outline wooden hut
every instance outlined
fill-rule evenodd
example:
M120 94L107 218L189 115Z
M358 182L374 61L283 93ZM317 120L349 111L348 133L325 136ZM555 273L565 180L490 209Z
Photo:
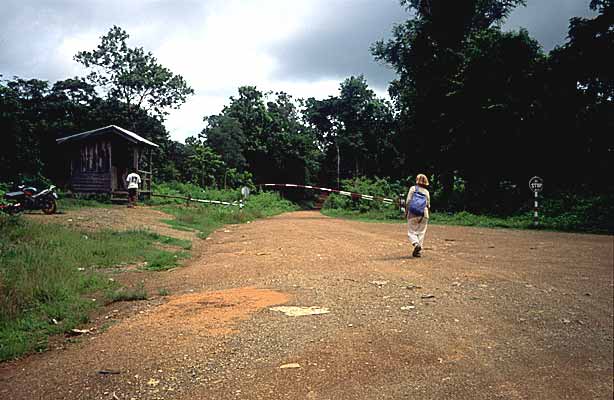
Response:
M135 169L142 179L141 192L146 196L151 194L152 170L152 150L160 146L134 133L115 125L105 127L60 138L55 141L64 148L63 152L69 160L69 172L68 185L73 192L80 193L108 193L113 198L122 198L127 197L127 184L125 178L131 169Z

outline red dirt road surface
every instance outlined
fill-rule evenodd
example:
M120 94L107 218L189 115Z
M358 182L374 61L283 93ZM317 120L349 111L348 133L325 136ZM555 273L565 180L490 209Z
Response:
M94 334L81 336L77 343L64 343L57 349L0 365L0 399L522 399L613 399L613 237L543 232L431 226L427 234L423 258L413 259L403 225L363 223L328 218L316 212L298 212L219 230L194 247L195 257L181 268L161 273L141 273L151 294L158 288L168 289L172 295L134 303L112 304L93 324ZM328 308L329 314L292 316L271 309L280 305Z

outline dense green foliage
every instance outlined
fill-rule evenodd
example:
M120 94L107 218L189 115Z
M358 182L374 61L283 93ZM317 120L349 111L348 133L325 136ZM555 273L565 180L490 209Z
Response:
M552 198L540 199L539 229L614 234L614 194L589 197L584 195L570 194ZM431 222L436 224L527 229L535 229L531 202L528 201L514 213L501 215L501 213L477 214L468 211L446 212L436 206L443 195L442 191L431 192L432 202L435 206L431 215ZM386 205L382 203L365 200L354 200L344 196L332 194L324 204L323 213L328 216L373 221L404 222L404 217L396 205ZM400 181L391 183L382 179L360 178L342 181L344 190L393 198L397 198L400 193L404 198L410 185ZM455 192L462 194L465 188L457 183Z
M74 58L92 70L88 76L55 82L16 78L0 82L0 129L4 142L0 149L0 182L48 178L62 184L67 162L57 155L54 138L114 123L136 132L161 145L154 159L155 180L188 182L204 187L231 188L269 183L304 183L338 187L344 179L385 177L406 183L406 177L423 171L431 178L439 209L510 215L524 209L530 197L526 181L535 174L544 178L549 198L561 198L572 192L587 199L614 192L614 181L607 176L612 167L614 119L614 65L609 56L614 49L614 6L610 0L592 0L590 6L597 15L592 18L572 18L567 41L547 55L526 30L506 32L500 27L513 9L526 3L522 0L476 0L456 2L441 0L400 0L401 6L409 10L407 21L394 27L390 39L376 42L370 50L376 59L391 66L398 75L389 88L391 101L377 97L362 75L349 77L340 83L338 94L324 99L295 99L287 93L269 93L252 86L242 86L218 115L204 116L203 130L181 144L171 140L163 123L167 110L180 106L192 92L182 77L159 65L154 56L143 49L126 46L127 33L114 26L95 50L79 52Z
M415 17L394 28L392 40L376 42L372 50L376 58L389 64L398 72L398 79L391 83L390 92L400 112L403 170L424 170L437 177L443 191L445 205L451 205L456 178L462 178L467 189L462 203L470 210L485 212L516 209L526 193L526 182L533 175L541 175L552 192L565 192L574 189L592 194L612 191L612 183L606 173L612 162L612 129L614 125L611 66L609 61L595 59L612 51L612 6L602 2L601 15L591 20L572 19L569 41L546 56L526 31L501 32L500 24L513 7L523 1L480 0L457 2L412 0L402 2L415 13Z
M230 97L230 104L224 108L220 114L211 116L205 119L207 125L199 136L203 139L203 145L210 147L221 155L225 163L236 173L244 173L248 170L257 183L284 182L312 182L316 180L319 167L319 151L316 145L316 137L313 130L301 122L298 108L291 96L285 93L264 94L254 87L247 86L239 88L239 97Z

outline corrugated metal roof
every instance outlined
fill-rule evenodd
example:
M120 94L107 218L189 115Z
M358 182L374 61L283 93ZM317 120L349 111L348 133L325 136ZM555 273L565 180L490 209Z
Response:
M133 142L137 142L145 144L151 146L155 147L159 147L158 145L142 137L135 133L128 130L115 125L110 125L108 126L64 137L55 140L58 144L62 144L69 141L74 141L86 139L86 138L102 134L109 132L114 132L127 139Z

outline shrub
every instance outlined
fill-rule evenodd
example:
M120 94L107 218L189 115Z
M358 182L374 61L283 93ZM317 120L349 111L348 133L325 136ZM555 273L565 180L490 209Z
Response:
M396 201L401 195L404 196L407 192L408 188L400 182L390 182L385 179L376 178L372 179L363 177L342 181L342 190L363 194L391 198ZM336 194L332 194L324 204L324 209L334 209L358 212L359 213L369 213L378 212L387 217L398 218L399 213L397 205L389 205L379 201L366 200L360 199L352 199L346 196Z
M239 201L241 197L240 189L218 189L210 188L204 189L197 185L190 183L182 183L174 181L164 183L154 184L152 188L153 193L162 195L184 197L190 197L198 199L224 201L230 202ZM152 196L149 204L153 205L172 204L181 204L186 202L180 199L172 199L161 197Z

